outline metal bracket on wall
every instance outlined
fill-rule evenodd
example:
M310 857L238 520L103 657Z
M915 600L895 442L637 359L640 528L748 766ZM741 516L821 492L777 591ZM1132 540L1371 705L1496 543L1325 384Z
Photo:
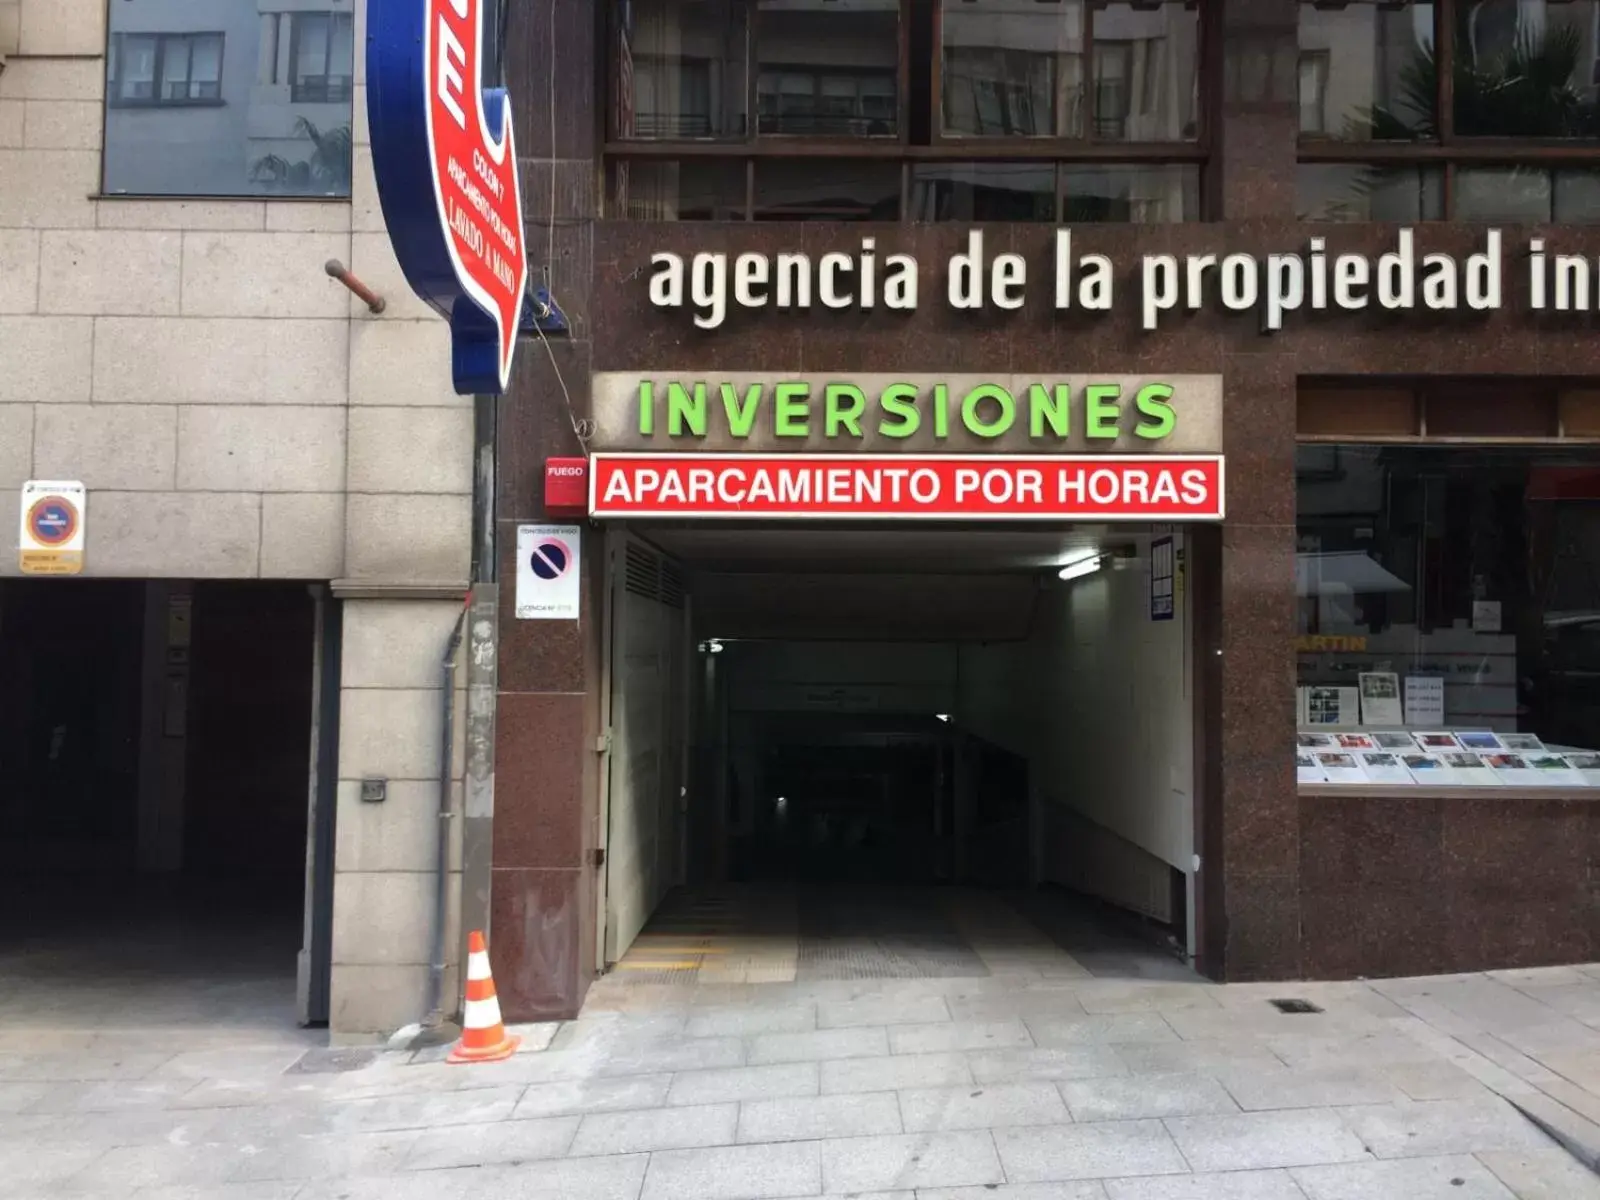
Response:
M541 335L562 334L570 332L566 316L555 302L547 288L531 288L525 293L518 335L535 339Z

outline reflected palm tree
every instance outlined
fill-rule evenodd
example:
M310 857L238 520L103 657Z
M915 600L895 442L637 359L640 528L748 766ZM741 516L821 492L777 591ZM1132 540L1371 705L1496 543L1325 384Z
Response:
M1462 12L1457 20L1456 54L1452 69L1454 133L1473 137L1589 138L1600 132L1596 106L1575 83L1583 63L1583 38L1577 27L1566 24L1517 30L1504 53L1481 60L1472 54L1471 12ZM1347 136L1364 140L1436 140L1439 136L1438 104L1440 69L1432 44L1419 48L1400 73L1396 101L1390 105L1377 105L1350 118Z
M1452 71L1452 110L1454 134L1465 137L1539 139L1592 139L1600 136L1600 109L1588 88L1584 36L1574 24L1513 25L1500 40L1504 48L1496 52L1488 48L1488 30L1477 25L1485 5L1463 6L1457 14ZM1439 104L1440 65L1432 43L1419 46L1399 73L1391 101L1355 113L1346 121L1345 139L1357 141L1437 141L1440 136ZM1428 216L1430 187L1421 168L1369 166L1350 188L1367 212L1374 195L1407 184L1419 190L1414 210ZM1519 175L1547 202L1550 179L1548 169L1508 167L1509 186L1516 191Z
M250 180L276 191L287 191L300 194L349 194L352 180L352 130L348 123L324 132L304 117L296 119L295 136L312 142L312 151L308 158L292 163L277 154L263 156L251 164Z

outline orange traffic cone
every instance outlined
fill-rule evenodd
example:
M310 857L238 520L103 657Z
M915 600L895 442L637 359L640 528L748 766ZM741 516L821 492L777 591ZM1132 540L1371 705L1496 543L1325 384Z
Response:
M497 1061L510 1057L520 1044L521 1038L508 1035L504 1027L493 980L485 941L481 931L473 930L469 936L467 973L461 1038L448 1057L449 1063L463 1063Z

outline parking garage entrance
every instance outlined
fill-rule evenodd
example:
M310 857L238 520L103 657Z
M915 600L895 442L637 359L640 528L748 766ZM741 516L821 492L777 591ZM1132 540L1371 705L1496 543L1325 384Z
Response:
M337 658L326 660L326 603L302 582L8 578L0 583L0 873L0 1018L13 1031L44 1027L72 1032L195 1032L198 1026L291 1035L298 1024L325 1020L331 875L308 889L308 797L332 788L312 770L318 686L337 685Z
M1207 526L697 522L654 520L606 527L607 768L601 772L604 851L596 956L620 981L752 983L888 977L968 977L1000 973L1186 975L1197 947L1198 785L1195 556L1215 553Z

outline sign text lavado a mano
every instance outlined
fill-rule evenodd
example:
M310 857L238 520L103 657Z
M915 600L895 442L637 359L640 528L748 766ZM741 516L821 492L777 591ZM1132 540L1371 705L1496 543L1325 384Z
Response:
M374 170L382 211L399 264L413 290L451 323L453 381L457 393L502 394L508 382L527 281L523 213L509 99L504 89L483 87L484 35L481 0L368 0L368 109Z

